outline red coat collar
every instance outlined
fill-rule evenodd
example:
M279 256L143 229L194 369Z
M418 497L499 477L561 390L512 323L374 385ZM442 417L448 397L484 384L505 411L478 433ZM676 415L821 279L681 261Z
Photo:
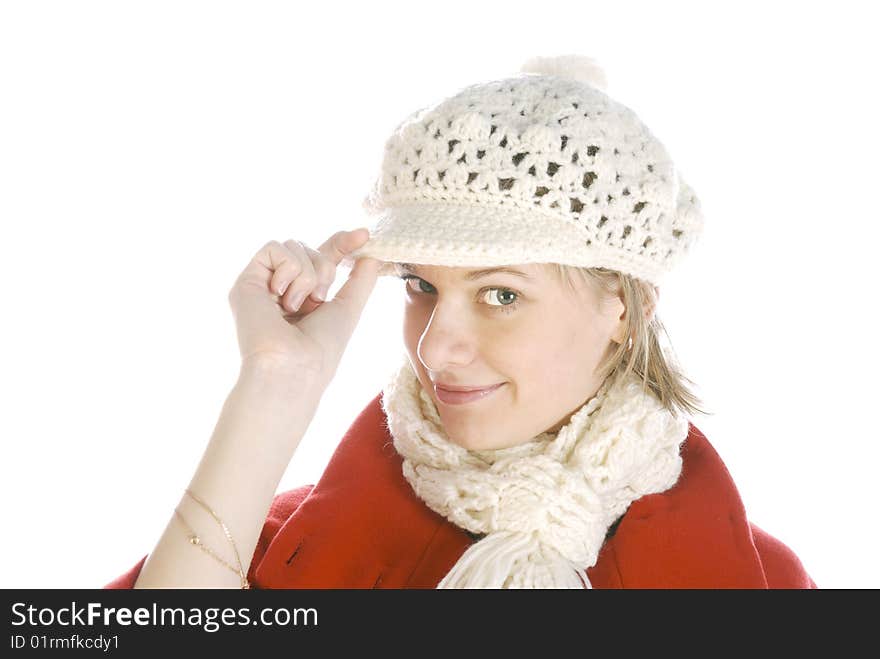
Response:
M381 405L381 391L363 410L346 433L316 486L277 532L255 573L260 588L434 588L473 541L466 533L426 506L415 494L401 472L402 459L393 446ZM596 564L586 571L594 588L767 588L767 583L740 496L723 462L700 431L692 423L682 451L683 471L677 484L666 492L646 496L632 503L613 535L604 543Z

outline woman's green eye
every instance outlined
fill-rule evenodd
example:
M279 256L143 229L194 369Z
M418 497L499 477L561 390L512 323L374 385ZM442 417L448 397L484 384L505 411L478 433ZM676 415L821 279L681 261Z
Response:
M516 304L516 299L517 295L515 292L508 289L498 288L492 288L485 291L487 293L497 292L496 298L502 303L497 306L510 306Z
M505 288L492 287L481 290L479 294L484 300L486 294L496 293L496 299L500 301L499 305L489 302L485 303L494 310L509 313L518 307L518 300L521 295L516 291ZM433 286L424 280L417 276L412 274L397 275L405 282L405 286L416 293L421 293L429 295L436 292ZM417 292L409 286L409 280L417 280L419 288Z
M412 279L418 282L420 292L427 293L433 292L433 287L424 280L420 278L413 275L405 275L400 277L405 281L405 285L409 288L408 280ZM431 290L424 290L423 286L428 286Z

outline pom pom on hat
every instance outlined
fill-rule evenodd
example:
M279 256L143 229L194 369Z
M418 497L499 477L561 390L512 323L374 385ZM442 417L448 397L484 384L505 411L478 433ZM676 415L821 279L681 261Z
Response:
M519 70L523 73L529 73L545 75L552 75L576 80L590 85L603 91L607 91L607 77L600 64L593 58L580 55L561 55L546 57L533 57L527 60Z

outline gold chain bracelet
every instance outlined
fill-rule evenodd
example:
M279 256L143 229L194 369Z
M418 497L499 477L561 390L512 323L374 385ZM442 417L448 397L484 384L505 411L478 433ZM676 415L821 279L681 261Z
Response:
M240 576L242 589L249 589L250 585L247 580L247 577L242 565L239 554L231 535L228 529L224 523L211 508L197 497L187 488L186 493L201 506L208 511L215 520L219 523L232 546L238 566L237 569L222 558L215 552L205 545L197 534L187 522L176 507L174 512L189 532L188 540L192 545L196 546L235 573Z

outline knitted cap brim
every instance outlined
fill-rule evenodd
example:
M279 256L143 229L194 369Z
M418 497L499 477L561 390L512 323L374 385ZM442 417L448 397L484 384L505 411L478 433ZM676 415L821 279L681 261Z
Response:
M601 267L628 272L634 264L632 255L623 255L607 245L588 242L587 233L573 222L538 208L532 209L501 205L489 206L472 203L437 202L433 203L420 202L387 207L372 217L374 223L370 228L370 239L360 248L351 253L344 263L350 267L356 259L365 256L383 261L379 276L396 274L395 263L404 263L458 267L490 267L534 263L555 263L584 267ZM639 266L659 280L661 274L655 263L646 258Z

